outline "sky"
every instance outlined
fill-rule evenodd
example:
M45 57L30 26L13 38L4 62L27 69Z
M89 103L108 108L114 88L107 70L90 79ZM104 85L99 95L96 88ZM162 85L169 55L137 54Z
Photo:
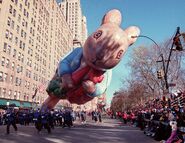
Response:
M117 9L121 11L122 15L122 22L121 27L124 29L131 25L135 25L139 27L141 31L141 35L145 35L153 39L156 43L160 43L172 37L175 32L177 27L179 26L181 32L185 32L185 0L81 0L81 4L83 15L85 15L87 19L87 24L88 34L90 34L96 30L100 26L101 20L105 13L112 9ZM128 60L132 57L131 52L133 49L138 47L141 45L150 45L154 43L146 38L139 38L134 45L130 47L125 55L121 61L113 70L112 80L110 85L107 90L107 103L110 104L112 98L115 91L117 91L123 86L122 83L123 79L129 77L130 70L127 64Z
M145 35L153 39L158 44L172 37L175 32L177 27L179 26L181 32L185 32L185 0L81 0L81 6L83 15L85 15L87 19L87 27L89 36L93 32L100 26L101 20L105 13L112 9L117 9L121 11L122 15L122 22L121 27L124 29L131 25L135 25L139 27L141 31L141 35ZM107 90L107 103L110 104L112 98L115 91L118 91L122 86L122 80L129 77L130 70L127 64L128 60L132 57L131 53L133 49L138 47L141 45L153 45L152 41L145 38L139 38L134 45L130 47L126 53L121 61L113 70L112 80L110 85Z

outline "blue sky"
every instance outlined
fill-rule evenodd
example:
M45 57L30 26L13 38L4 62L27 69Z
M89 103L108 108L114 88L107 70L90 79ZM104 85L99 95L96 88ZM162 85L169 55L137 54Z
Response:
M81 0L81 5L83 13L86 16L87 20L88 33L90 34L96 30L99 26L101 22L103 15L108 11L115 8L120 10L122 14L123 19L121 27L124 29L130 25L134 25L138 26L141 30L141 35L146 35L152 38L158 43L162 42L169 38L174 34L177 27L179 26L181 31L185 32L185 0ZM134 45L130 47L128 51L123 58L119 65L113 69L113 75L111 84L107 91L107 98L108 104L110 103L113 93L118 90L122 85L121 80L125 78L129 77L129 70L126 64L128 60L132 55L130 53L132 49L138 47L139 45L154 44L150 40L141 38L140 37Z

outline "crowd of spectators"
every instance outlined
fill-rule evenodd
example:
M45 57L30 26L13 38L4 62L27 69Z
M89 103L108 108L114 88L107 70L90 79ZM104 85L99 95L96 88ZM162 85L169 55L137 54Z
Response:
M184 143L185 133L185 93L181 92L181 93L170 95L172 96L168 98L164 97L162 99L158 98L153 99L143 104L133 108L132 110L125 112L121 112L111 113L112 118L113 118L117 117L122 119L125 124L128 122L134 126L139 127L146 135L151 137L155 139L157 141L163 141L166 143L174 143L172 142Z

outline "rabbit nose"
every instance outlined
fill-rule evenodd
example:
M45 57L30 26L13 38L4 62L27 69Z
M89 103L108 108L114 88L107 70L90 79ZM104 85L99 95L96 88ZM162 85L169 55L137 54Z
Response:
M104 55L102 51L97 55L97 60L102 60L104 57Z

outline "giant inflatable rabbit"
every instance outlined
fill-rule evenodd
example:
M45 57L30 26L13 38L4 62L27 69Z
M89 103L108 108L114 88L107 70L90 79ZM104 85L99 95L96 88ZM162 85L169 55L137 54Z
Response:
M131 26L124 30L120 26L122 17L119 10L113 9L104 15L102 22L99 28L93 33L88 37L83 47L76 48L63 59L60 62L54 76L50 82L47 88L48 97L42 105L42 109L51 109L57 104L60 99L67 99L70 103L83 104L91 100L95 97L102 95L106 90L111 80L112 74L111 69L115 67L119 63L127 49L131 45L135 42L137 38L132 38L138 36L140 32L139 28L135 26Z

